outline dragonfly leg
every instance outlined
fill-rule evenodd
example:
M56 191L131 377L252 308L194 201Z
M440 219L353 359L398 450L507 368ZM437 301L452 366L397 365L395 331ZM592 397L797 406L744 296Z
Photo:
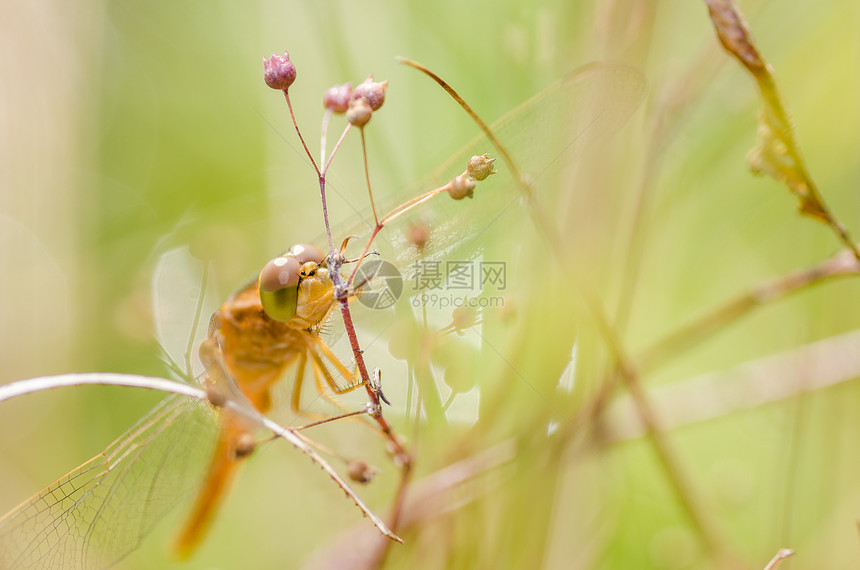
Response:
M303 352L299 357L293 388L291 402L291 407L294 412L298 414L302 413L300 406L301 389L307 360L307 355Z
M327 374L331 381L334 381L326 368L322 365L321 361L314 359L313 371L318 392L319 392L320 396L344 413L349 413L349 410L327 393L324 386L327 384L331 386L329 380L324 380Z
M320 358L309 348L307 352L302 353L299 358L291 401L291 407L294 413L308 419L319 420L324 420L329 419L329 415L310 411L301 407L301 388L307 363L307 354L311 353L311 369L314 376L315 385L317 389L318 395L334 407L344 413L349 413L350 410L334 399L326 389L326 383L331 387L331 382L335 382L329 373L328 375L331 381L323 379L328 372L325 368Z
M326 382L335 394L345 394L363 386L364 382L358 375L357 370L351 370L345 366L335 354L322 339L315 337L314 342L319 353L312 348L310 351L312 357L319 361L321 371ZM345 387L340 387L334 378L322 362L322 357L329 361L338 373L346 379L349 384Z
M350 371L331 350L326 343L317 337L313 339L315 346L308 349L311 356L317 364L321 374L334 393L339 394L344 394L356 389L364 385L364 383L355 371ZM348 380L348 386L342 387L338 384L323 362L322 356L335 368L338 374Z

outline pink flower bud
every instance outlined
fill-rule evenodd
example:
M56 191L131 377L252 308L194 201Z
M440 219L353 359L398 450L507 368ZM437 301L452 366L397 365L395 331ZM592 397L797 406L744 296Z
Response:
M354 126L361 128L367 124L371 118L373 112L367 100L363 98L350 100L346 116L347 120Z
M340 114L347 112L349 103L353 90L351 82L345 84L333 86L324 93L323 102L325 108L330 109L335 113Z
M285 91L292 85L296 78L296 68L289 59L289 54L285 51L283 56L274 54L268 60L264 58L264 79L267 85L274 89Z
M353 100L364 98L368 103L373 112L377 110L383 105L386 91L388 85L388 81L378 82L373 82L372 74L362 83L357 86L353 92L352 97Z

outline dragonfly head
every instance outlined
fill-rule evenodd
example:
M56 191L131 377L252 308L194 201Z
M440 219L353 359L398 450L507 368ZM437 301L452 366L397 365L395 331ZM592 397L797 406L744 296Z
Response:
M298 286L297 309L297 322L311 327L316 326L327 314L334 300L334 289L328 268L313 261L302 264L300 271L301 278Z
M309 261L301 265L299 272L300 278L302 280L316 276L317 272L321 268L319 264L313 261Z
M298 312L300 284L303 280L321 278L328 282L328 273L324 266L325 256L318 248L307 244L295 244L284 254L269 261L261 271L258 282L260 297L263 308L267 315L273 319L280 321L288 321L294 318ZM320 275L321 271L325 271L325 276Z

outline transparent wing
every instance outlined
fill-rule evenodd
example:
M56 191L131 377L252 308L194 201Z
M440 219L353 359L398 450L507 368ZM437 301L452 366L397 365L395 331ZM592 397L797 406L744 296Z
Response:
M184 495L197 486L214 445L217 428L213 411L206 405L169 397L99 455L30 499L0 520L0 565L4 568L95 568L109 566L136 548L143 536ZM566 166L565 156L577 147L587 145L619 127L638 104L645 86L641 74L621 65L598 65L584 68L554 84L491 126L516 159L523 176L539 196L553 192L551 171ZM486 254L484 244L506 231L506 218L516 214L521 192L506 164L499 164L500 174L468 204L456 203L444 197L389 226L374 244L410 283L415 264L444 260L475 261ZM201 267L185 250L171 250L161 257L154 278L155 311L159 338L180 374L190 379L198 372L191 349L204 336L212 303L205 281L195 279L194 266ZM471 154L498 153L481 135L425 179L393 198L394 204L444 183L461 172ZM357 318L367 349L388 346L377 340L394 336L389 328L394 319ZM407 241L408 228L419 219L433 228L426 246L419 250ZM404 300L416 294L415 288L402 294L400 303L384 309L378 304L364 312L400 311L404 315ZM367 235L371 227L366 217L339 235ZM424 384L424 410L432 399L440 409L443 386L434 397ZM444 314L433 324L424 305L423 328L446 325ZM193 292L186 298L176 298L176 291ZM423 367L426 374L435 365L428 360ZM336 337L339 325L329 325ZM351 356L342 359L351 368Z
M211 457L216 437L216 423L214 413L208 405L177 396L165 399L100 454L63 477L0 519L0 568L34 568L91 569L111 566L136 548L155 523L189 492L199 486L205 465Z
M576 163L573 159L577 150L591 147L621 127L641 102L645 87L645 77L635 69L623 65L603 63L586 66L561 79L490 125L492 130L514 159L519 172L514 172L484 135L479 135L422 180L401 191L391 202L390 207L448 182L463 171L471 156L486 153L497 158L496 166L499 173L478 184L473 199L454 201L443 193L386 226L373 243L372 249L380 252L380 259L390 262L400 272L402 290L398 293L401 304L451 284L451 271L468 267L479 273L493 269L480 265L489 255L488 247L516 252L527 208L521 179L525 182L534 198L546 208L552 208L559 195L568 191L566 173ZM358 215L352 225L336 232L335 241L346 235L359 236L350 242L350 255L358 255L373 229L372 215ZM439 329L451 323L450 311L439 311L426 304L422 304L423 320ZM410 239L410 230L420 224L430 229L426 244L418 249ZM474 275L472 287L456 284L463 294L476 296L482 293L481 275ZM379 313L381 306L370 306L371 313ZM341 328L335 323L329 329L337 333ZM365 322L379 321L368 317Z
M211 315L216 311L220 302L214 287L210 267L192 256L187 246L171 248L159 256L156 262L152 280L152 302L156 336L170 366L187 381L198 376L204 371L195 351L206 336Z
M528 207L520 180L526 181L529 191L544 208L553 208L561 195L569 191L569 170L575 167L577 151L593 147L621 127L640 104L645 90L645 79L639 71L620 64L594 64L581 68L553 84L491 125L492 130L514 159L519 172L515 172L485 135L478 136L422 180L398 193L389 207L444 184L463 171L470 156L487 153L497 158L496 167L499 173L478 184L473 199L455 201L443 194L385 227L372 246L401 273L399 302L387 308L353 303L355 321L370 363L385 363L386 378L396 378L383 383L390 399L404 403L405 410L432 405L446 412L447 420L475 421L477 410L477 392L453 377L469 378L469 364L478 360L473 355L481 348L482 334L465 335L453 342L440 338L437 332L451 325L456 302L463 297L478 298L505 294L504 271L511 269L497 260L517 261L520 232L529 230L530 223L522 224ZM350 254L357 255L373 228L372 215L365 214L335 236L358 235L351 243ZM326 338L346 360L352 360L337 314L327 327L336 334ZM430 228L426 245L419 249L410 240L410 228L420 225ZM419 390L395 379L422 374L423 369L421 405L411 404ZM447 347L426 355L405 345ZM480 323L471 329L481 332Z
M556 185L558 173L570 166L572 157L578 149L588 148L619 129L641 103L646 83L640 71L621 64L602 63L585 66L554 83L492 124L491 129L515 160L522 179L527 181L538 200L550 202L553 195L566 190ZM479 184L472 200L453 201L442 194L386 227L377 238L373 247L404 272L418 260L469 259L481 256L481 246L495 232L503 230L507 216L521 214L522 189L518 185L511 169L484 134L476 137L422 180L405 188L389 201L391 207L431 189L445 184L462 172L471 156L487 153L496 158L498 174ZM368 236L373 227L373 215L361 214L336 237L355 235L360 237L351 241L353 248L364 244L362 236ZM419 221L427 222L431 229L428 243L419 251L410 242L407 231Z
M31 498L0 520L0 568L100 568L110 566L135 549L154 524L188 493L198 487L214 449L217 427L215 413L208 405L175 396L164 400L98 455ZM192 257L187 247L175 247L157 256L152 281L152 304L157 336L169 365L180 378L191 383L203 371L195 350L206 334L209 318L217 302L206 267L202 262Z

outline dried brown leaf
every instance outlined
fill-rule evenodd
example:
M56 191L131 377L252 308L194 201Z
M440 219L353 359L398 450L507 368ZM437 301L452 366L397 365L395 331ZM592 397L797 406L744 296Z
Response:
M832 224L832 219L813 181L806 170L789 116L779 94L772 69L757 49L746 21L732 0L705 0L719 39L726 50L738 59L756 80L763 99L763 106L759 113L758 141L747 157L754 173L767 174L788 187L799 199L799 209L802 214Z

